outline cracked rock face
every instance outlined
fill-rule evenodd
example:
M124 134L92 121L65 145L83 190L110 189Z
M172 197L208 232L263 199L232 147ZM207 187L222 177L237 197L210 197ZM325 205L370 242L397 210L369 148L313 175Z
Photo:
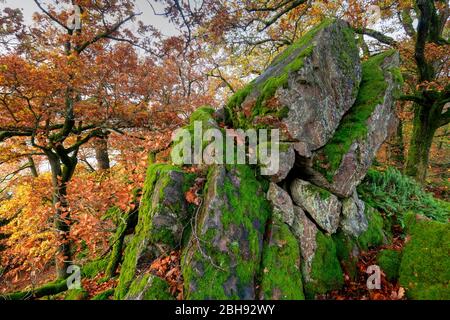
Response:
M295 218L293 224L293 232L299 241L301 254L303 261L303 275L306 281L310 280L309 276L311 272L312 263L317 246L316 240L316 236L318 229L314 222L309 219L301 208L297 206L294 206Z
M301 156L309 156L315 150L325 145L332 136L339 124L342 117L354 103L361 78L361 65L354 33L346 21L326 21L306 34L303 39L289 47L275 59L263 74L232 98L228 107L229 114L235 126L243 125L240 120L245 119L246 126L253 127L263 123L282 129L283 141L294 142L295 149Z
M296 178L291 185L291 192L294 202L304 210L313 218L317 225L330 234L335 233L339 225L339 220L342 205L336 196L325 190L315 186L308 182Z
M241 165L233 167L221 166L215 166L208 176L207 190L201 209L195 218L195 227L190 243L183 254L182 268L185 281L185 293L187 299L256 299L255 278L260 266L259 258L263 248L263 236L271 208L262 187L256 179L254 172L249 166Z
M325 28L317 34L312 43L314 47L312 54L304 59L304 66L298 72L291 75L288 89L280 89L277 96L281 104L289 107L288 116L281 121L285 124L290 137L295 141L299 141L295 145L296 151L303 156L310 156L312 151L324 146L331 137L338 126L343 115L348 111L355 101L358 87L361 80L361 66L357 47L353 43L351 31L347 31L348 25L344 22L339 22Z
M352 236L356 238L366 231L368 227L368 223L367 219L365 215L365 203L359 199L356 190L352 197L347 199L343 200L342 205L342 214L343 216L340 223L340 228L348 235Z
M268 165L264 166L265 170L263 171L264 175L268 177L273 183L278 183L284 180L295 165L295 152L293 144L281 143L279 146L279 157L272 159L276 162L274 163L269 162Z
M287 192L274 183L271 183L267 194L267 198L271 203L273 207L273 213L279 215L284 223L290 226L292 226L294 219L294 206L292 200Z
M367 120L362 125L366 127L366 134L357 138L350 142L350 147L342 156L339 164L336 169L330 168L328 161L327 150L331 150L330 146L325 147L324 149L314 153L311 160L306 160L304 164L310 180L317 185L321 186L342 197L350 197L355 189L362 181L371 165L378 151L381 146L398 124L398 120L395 113L394 104L395 101L394 96L399 87L399 81L394 77L393 68L399 67L399 55L395 52L385 57L380 64L386 87L382 93L380 102L376 104ZM370 81L365 82L363 78L362 86L361 90L374 84ZM357 110L349 112L356 114ZM343 142L336 143L337 146ZM370 59L377 59L376 55L375 57ZM323 170L318 170L321 166Z

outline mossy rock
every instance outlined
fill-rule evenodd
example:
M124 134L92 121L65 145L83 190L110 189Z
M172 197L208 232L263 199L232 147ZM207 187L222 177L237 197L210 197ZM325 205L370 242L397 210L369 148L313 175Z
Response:
M91 300L110 300L110 299L114 294L114 289L108 289L94 296Z
M94 278L100 274L100 273L105 272L109 262L109 258L108 257L96 260L87 263L83 266L81 268L81 276L85 278Z
M359 236L357 237L347 234L341 229L332 237L336 245L336 250L338 258L343 268L352 279L356 279L357 273L357 267L358 257L361 251L365 251L390 243L391 239L390 223L376 210L366 204L365 207L365 213L368 223L367 229Z
M153 259L157 256L163 254L160 249L166 250L166 254L180 245L183 232L183 227L189 219L189 212L184 195L193 181L193 176L184 174L180 168L174 166L163 164L151 164L148 169L143 191L139 213L138 223L136 227L135 234L126 248L120 274L119 281L115 294L115 298L119 300L124 298L134 278L137 271L140 266L150 265Z
M244 164L234 166L212 166L208 175L207 182L204 192L204 200L195 222L194 234L182 257L182 271L185 283L185 298L189 300L218 299L256 299L255 289L256 285L255 280L259 271L263 245L263 236L267 220L271 213L270 205L266 198L267 185L258 180L254 169Z
M74 289L67 291L66 296L65 294L64 300L85 300L88 298L89 294L88 292L83 289Z
M300 267L300 255L299 244L287 225L277 219L271 224L270 238L264 246L262 261L262 267L260 289L260 298L263 300L304 300L305 298L303 291L302 277Z
M378 253L377 258L377 263L383 271L385 273L386 277L389 281L396 281L399 276L399 269L402 255L401 251L395 250L389 250L385 249L387 250L382 250Z
M390 228L391 226L388 220L384 219L380 212L379 212L370 206L366 204L365 214L368 221L368 229L357 238L357 242L360 249L364 251L368 250L370 248L377 247L390 242L392 235Z
M362 80L355 103L342 119L332 137L325 146L314 153L313 158L307 169L312 181L316 184L324 187L341 197L350 197L354 190L360 183L367 173L378 150L398 123L395 113L394 104L395 100L394 93L400 86L398 80L392 72L399 64L399 53L393 49L370 58L362 64Z
M340 289L343 284L343 273L338 259L336 246L331 236L324 234L310 218L306 214L300 207L294 206L295 217L291 229L299 244L301 256L301 267L303 279L305 297L308 299L313 299L318 295L324 294L330 291Z
M355 99L361 76L360 60L354 32L346 22L340 20L326 19L322 22L310 29L307 33L277 56L260 76L243 88L235 93L229 100L226 108L227 122L235 128L281 128L283 141L298 141L294 147L300 155L307 156L312 151L324 146L331 136L338 125L341 118L352 105Z
M336 246L331 236L322 234L319 230L316 234L316 248L312 263L308 281L305 284L305 294L308 299L314 299L317 295L324 294L331 291L341 289L344 283L344 277L342 269L337 256Z
M399 280L401 285L406 289L407 298L418 300L450 300L450 224L427 220L418 220L411 214L409 220L407 241L403 250L403 254L399 270L400 276Z
M168 283L164 280L160 278L150 274L146 274L138 277L133 281L125 298L125 300L174 300L174 297L170 294L169 289Z
M340 229L337 233L332 236L336 246L336 250L337 256L341 264L343 270L351 279L356 280L358 273L357 264L360 251L359 247L356 240L352 237L346 234Z

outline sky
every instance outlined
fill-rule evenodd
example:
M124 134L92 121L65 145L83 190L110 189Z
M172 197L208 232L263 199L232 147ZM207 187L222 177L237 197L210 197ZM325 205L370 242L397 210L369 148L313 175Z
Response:
M160 3L156 3L151 0L135 0L137 12L142 12L142 16L139 18L146 24L150 24L154 26L160 30L165 36L170 36L178 34L178 32L174 26L164 17L153 14L153 10L149 4L150 1L152 3L157 12L162 12L162 7ZM19 8L23 10L24 18L27 24L32 24L32 16L34 12L39 11L39 9L33 0L6 0L5 3L0 3L0 8L7 7L15 8ZM42 1L43 5L46 1Z

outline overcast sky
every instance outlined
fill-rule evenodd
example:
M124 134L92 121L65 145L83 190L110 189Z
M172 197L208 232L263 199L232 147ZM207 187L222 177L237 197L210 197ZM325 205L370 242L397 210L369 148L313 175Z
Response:
M151 1L156 10L162 11L161 4L155 3L151 0L135 0L137 11L144 13L139 18L147 24L150 24L158 28L164 35L168 36L173 35L178 33L174 27L166 18L159 16L154 15L151 7L147 1ZM32 22L32 16L34 12L39 11L39 9L33 0L6 0L6 3L0 3L0 8L7 7L18 8L23 9L24 16L25 22L30 23Z

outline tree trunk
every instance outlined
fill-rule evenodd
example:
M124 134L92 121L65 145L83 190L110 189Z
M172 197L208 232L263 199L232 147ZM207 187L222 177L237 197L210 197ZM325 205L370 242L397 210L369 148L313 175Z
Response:
M73 170L73 168L61 167L59 158L53 154L48 154L52 174L53 196L53 205L55 212L54 223L57 234L58 244L58 250L55 259L57 276L61 279L68 277L67 270L71 263L71 249L69 236L70 228L70 216L67 198L67 185L68 179L71 175L69 171Z
M437 119L430 113L431 108L415 105L416 110L413 125L413 130L408 155L405 172L408 175L414 178L418 181L422 183L425 181L429 162L429 155L434 135L438 127L439 127Z
M98 138L95 142L95 148L96 158L99 170L106 170L110 169L110 163L108 149L107 137L103 138Z
M404 149L403 132L403 124L401 120L395 134L388 142L388 162L395 167L400 170L402 169L405 161Z
M32 176L36 178L39 174L36 167L34 160L32 156L28 156L29 166Z

